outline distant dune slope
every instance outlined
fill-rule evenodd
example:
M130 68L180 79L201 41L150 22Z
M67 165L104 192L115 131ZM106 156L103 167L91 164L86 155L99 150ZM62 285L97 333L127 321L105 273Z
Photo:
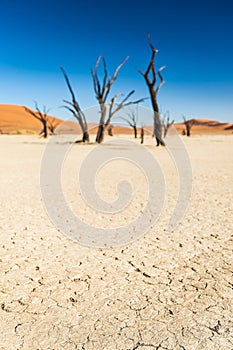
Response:
M191 119L193 123L193 125L191 129L191 135L212 134L231 134L232 132L232 124L228 123L224 123L212 120L200 119ZM176 123L175 126L178 132L181 133L185 128L184 123Z
M23 106L2 104L0 106L0 133L18 134L25 133L39 133L42 128L41 123L37 119L32 117L29 113L26 112ZM232 134L233 124L227 123L222 123L217 121L201 119L193 119L193 126L191 130L191 134ZM51 116L57 123L61 123L56 131L59 134L80 134L81 132L78 122L72 121L65 121ZM113 134L133 134L132 128L116 125L114 127L114 120L113 123ZM88 123L90 134L95 134L97 131L97 123ZM184 123L176 123L175 127L180 134L185 128ZM152 134L153 126L145 126L145 134ZM138 128L138 136L140 136L140 128Z
M24 131L28 133L37 133L41 131L42 127L40 121L35 118L25 111L24 106L10 105L0 105L0 132L5 133L15 134L16 133L20 133ZM58 122L62 122L60 119L49 116Z

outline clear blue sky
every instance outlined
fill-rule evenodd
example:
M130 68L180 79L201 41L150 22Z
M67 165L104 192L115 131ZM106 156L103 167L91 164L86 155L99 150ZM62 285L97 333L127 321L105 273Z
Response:
M169 110L172 117L179 121L183 113L188 117L213 119L233 122L233 0L210 1L202 0L147 0L139 1L131 0L119 1L61 0L56 1L46 0L1 0L1 19L0 23L1 43L0 66L0 103L34 106L33 100L37 100L39 104L52 108L51 114L66 118L68 114L65 110L58 108L69 95L62 75L59 69L60 64L64 67L69 75L81 106L85 109L96 104L90 71L99 55L105 55L110 73L126 55L131 56L121 71L113 91L126 93L132 89L136 89L135 98L148 96L147 88L137 69L145 70L150 58L150 51L147 40L147 33L151 32L152 41L159 50L156 62L157 67L167 65L164 75L166 82L159 94L159 103L164 111ZM149 105L149 100L145 105Z

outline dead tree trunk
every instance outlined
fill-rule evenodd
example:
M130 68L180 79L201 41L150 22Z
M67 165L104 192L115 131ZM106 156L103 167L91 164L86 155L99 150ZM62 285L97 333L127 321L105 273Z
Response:
M27 112L42 123L43 128L41 132L39 133L45 138L47 138L48 134L48 114L47 116L48 110L47 111L45 106L44 109L44 110L42 113L38 106L37 102L35 102L35 108L37 112L35 112L30 109L26 107L24 107Z
M105 128L110 124L112 118L118 111L124 107L134 104L136 104L143 101L145 99L141 99L136 101L127 101L135 91L133 90L120 102L116 102L118 98L121 94L117 94L107 103L107 99L113 84L116 80L118 76L118 72L128 59L127 57L118 65L113 74L111 78L109 78L106 63L104 57L100 56L97 60L95 65L95 69L91 71L93 82L95 94L100 107L100 111L101 115L97 132L96 141L97 143L101 143L103 141ZM104 70L104 75L103 80L101 85L98 74L99 65L102 60L103 64Z
M96 142L98 143L102 143L102 142L104 138L105 125L106 111L106 106L103 104L102 103L100 107L101 111L101 115L98 127L96 138Z
M137 127L135 126L133 127L134 133L134 137L136 140L137 136Z
M191 135L191 129L194 124L194 121L192 120L186 120L186 119L183 115L184 122L186 129L186 134L189 138Z
M154 113L154 135L156 139L157 145L165 146L165 144L162 137L162 125L160 117L159 109L157 101L157 95L160 89L165 82L163 78L161 73L165 66L161 67L158 71L159 79L160 77L160 82L156 88L157 77L154 63L155 57L158 51L153 46L151 42L150 35L149 33L148 35L148 39L150 47L152 51L152 55L147 69L145 73L139 70L139 72L144 78L148 87L150 95L152 106ZM152 78L150 81L150 73L152 73Z
M60 124L58 121L57 123L55 118L49 118L48 121L48 128L51 134L51 135L55 135L55 131L59 124Z
M105 125L103 124L99 124L97 133L96 138L96 142L98 143L102 143L104 138Z
M65 106L73 115L78 121L81 129L82 131L82 142L89 142L89 135L87 123L86 118L78 103L76 99L69 80L67 75L63 67L60 67L61 70L63 74L67 85L70 92L72 98L72 102L65 100L63 101L72 107Z
M169 128L174 124L174 120L170 121L170 117L169 112L167 112L167 116L165 116L163 120L164 134L164 138L166 138Z
M48 134L47 122L45 119L43 122L43 134L44 138L47 138Z
M141 129L140 137L141 139L141 144L145 143L144 142L144 127L142 124Z
M119 118L127 122L132 129L133 127L134 134L134 138L137 138L137 118L134 112L131 111L130 115L128 112L128 115L129 119L121 117Z
M108 134L109 136L113 136L113 125L110 124L107 128Z

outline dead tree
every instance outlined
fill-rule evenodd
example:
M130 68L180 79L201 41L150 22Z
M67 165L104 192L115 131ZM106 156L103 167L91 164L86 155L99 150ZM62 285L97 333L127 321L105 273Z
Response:
M132 110L130 114L128 112L128 118L121 117L119 118L127 122L132 129L133 127L134 134L134 138L137 138L137 118L134 112Z
M81 109L76 99L69 80L67 75L63 67L60 67L61 70L63 74L68 88L70 92L72 98L72 102L65 100L63 101L69 105L64 107L69 110L78 121L81 129L82 131L82 142L89 142L89 138L88 127L85 115Z
M116 80L118 76L119 71L128 59L127 57L118 65L111 77L109 77L107 69L106 62L103 56L101 56L96 60L95 68L90 71L92 75L95 94L100 107L100 111L101 115L100 117L99 124L97 132L96 141L97 143L101 143L103 141L105 128L110 124L111 120L116 113L124 107L134 104L136 104L143 101L145 99L141 99L136 101L128 101L131 96L135 91L133 90L126 95L127 96L120 101L122 102L117 102L117 100L122 94L119 93L112 97L110 101L106 102L113 84ZM98 74L99 65L101 61L103 62L104 74L103 80L101 84Z
M169 112L167 112L163 119L164 134L164 138L165 138L167 134L170 127L174 124L174 120L170 121L170 117Z
M39 108L37 102L35 102L35 108L37 112L34 111L26 107L23 108L31 115L42 123L43 127L42 131L39 133L45 138L47 138L48 134L48 114L47 116L48 111L44 105L44 107L43 113Z
M59 125L61 123L54 118L49 118L48 121L48 128L52 136L53 135L55 134L56 127L57 128Z
M194 120L186 120L185 116L183 116L185 126L186 130L186 134L189 138L191 134L191 129L194 124Z
M107 127L107 131L109 136L113 136L113 125L109 124Z
M158 50L156 50L152 44L150 37L149 33L148 36L149 45L152 51L152 55L147 69L145 73L143 73L140 69L139 72L144 78L149 90L152 106L154 114L154 135L156 139L157 145L158 146L160 145L165 146L165 144L162 138L162 124L161 122L159 108L157 100L157 96L160 89L165 82L163 78L161 73L165 66L164 66L160 68L159 67L158 74L160 81L156 88L157 79L157 75L156 73L154 61ZM150 74L152 74L152 77L150 81L150 78Z
M144 142L144 127L142 124L141 129L140 137L141 139L141 144L145 143Z

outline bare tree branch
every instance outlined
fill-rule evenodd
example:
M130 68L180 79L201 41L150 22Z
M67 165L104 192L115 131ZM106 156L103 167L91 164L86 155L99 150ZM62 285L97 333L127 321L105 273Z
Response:
M137 104L144 101L146 99L144 98L138 99L140 100L125 102L133 95L134 91L133 89L121 102L117 104L116 101L116 100L111 102L113 103L110 106L109 110L109 114L106 124L105 122L105 126L108 126L111 120L115 114L123 108L132 105ZM113 111L113 109L115 105L115 109Z
M137 71L144 77L144 78L149 90L152 105L154 113L154 134L156 138L157 144L157 146L162 145L164 146L165 144L162 138L162 125L160 117L159 109L157 101L157 95L160 89L164 83L165 82L161 73L162 71L165 67L164 66L162 67L158 70L158 74L160 79L160 82L156 89L156 87L157 79L155 67L155 63L154 63L156 55L158 51L154 47L151 40L150 33L148 33L148 41L152 52L150 61L149 62L147 69L144 73L140 70ZM150 79L150 74L152 74L152 79Z
M121 94L117 94L111 98L107 104L107 98L110 92L111 88L113 84L116 81L119 71L129 58L127 57L117 66L110 79L108 74L106 62L103 56L99 56L95 64L95 68L91 70L93 81L94 90L100 107L101 116L100 118L99 125L96 138L96 142L100 143L103 141L104 133L105 128L109 125L113 116L121 109L126 106L144 101L144 98L136 101L128 101L133 94L134 90L127 94L121 102L117 103L117 100ZM103 80L101 85L98 75L98 71L101 60L103 63L104 71L104 75Z
M57 122L55 118L49 118L48 121L48 128L53 136L55 133L56 128L59 126L60 122L58 120Z
M156 89L155 94L157 95L161 87L164 85L165 81L161 73L166 67L167 66L161 66L163 67L159 68L158 73L160 80L160 82L157 88Z
M37 113L27 107L24 107L25 111L27 112L42 123L43 127L43 130L39 133L42 134L44 138L47 138L48 134L47 129L48 118L46 108L44 105L44 113L42 113L38 106L37 102L35 101L34 100L35 106L35 110L36 108Z
M113 74L111 78L109 78L105 59L103 56L99 56L96 62L94 70L91 70L92 78L93 78L94 90L96 94L97 100L98 100L100 104L105 104L113 83L114 83L118 76L118 72L128 59L128 57L127 57L118 65ZM101 61L103 62L104 70L104 76L102 84L102 88L101 86L98 75L98 71L99 65Z
M167 134L170 127L174 124L174 120L170 121L170 115L168 110L166 114L165 114L163 119L162 122L164 129L164 138L165 138Z
M26 107L24 107L25 110L34 117L40 121L41 121L41 117L36 114L35 112L30 109Z
M126 63L129 58L129 56L127 56L117 67L114 72L112 77L110 81L111 85L112 85L113 82L117 79L119 70L120 70L122 66Z
M184 123L186 128L186 133L189 138L191 135L191 129L194 124L194 120L190 119L192 120L187 120L185 116L183 116Z
M69 79L63 67L60 67L61 70L63 74L67 85L70 92L72 98L72 102L65 100L63 101L66 103L72 106L74 108L72 109L70 108L66 106L66 107L74 116L78 121L80 125L83 135L83 142L89 141L89 137L88 128L86 120L86 118L77 101L75 97L75 95L70 83Z
M133 128L134 132L134 137L137 138L137 118L134 112L132 110L131 113L126 113L128 114L128 118L120 117L118 118L121 119L127 122L130 127Z
M60 68L63 74L67 85L72 97L72 102L74 103L76 102L74 93L73 91L67 75L63 67L61 66Z

